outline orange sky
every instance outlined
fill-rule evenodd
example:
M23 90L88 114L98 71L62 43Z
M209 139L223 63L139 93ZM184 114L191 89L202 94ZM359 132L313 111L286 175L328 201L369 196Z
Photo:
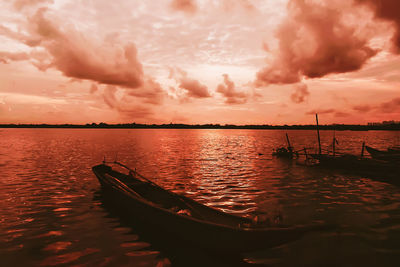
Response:
M361 123L386 120L400 120L400 3L396 0L219 0L161 0L157 1L125 0L0 0L0 123L85 123L98 122L176 123L293 124L315 123L313 113L319 112L321 123Z

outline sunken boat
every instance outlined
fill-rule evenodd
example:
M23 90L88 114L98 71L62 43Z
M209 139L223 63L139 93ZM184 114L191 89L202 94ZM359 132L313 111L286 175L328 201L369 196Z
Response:
M101 185L104 192L121 208L132 217L144 223L149 231L156 231L163 234L159 236L167 237L172 242L179 242L214 252L223 253L238 253L273 247L300 239L303 235L312 231L320 231L331 227L321 224L275 227L269 227L255 224L252 219L229 214L202 204L187 197L165 189L131 169L120 163L115 163L128 169L128 174L115 170L108 164L103 163L92 168Z

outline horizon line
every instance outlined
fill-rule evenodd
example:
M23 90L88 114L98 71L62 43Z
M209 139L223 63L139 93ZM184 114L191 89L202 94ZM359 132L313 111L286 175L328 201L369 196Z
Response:
M116 123L110 124L102 122L100 123L88 123L84 124L62 123L58 124L38 123L4 123L0 124L0 128L107 128L111 129L115 128L126 129L143 129L147 128L170 129L286 129L313 130L317 129L317 125L313 124L272 125L270 124L245 124L241 125L231 124L221 124L217 123L199 124L170 123L158 124L134 123ZM379 123L355 124L320 124L319 129L338 130L400 130L400 122L392 121L386 121Z

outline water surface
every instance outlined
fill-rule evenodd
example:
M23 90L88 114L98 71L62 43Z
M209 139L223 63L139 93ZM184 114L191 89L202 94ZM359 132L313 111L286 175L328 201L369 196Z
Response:
M338 225L335 230L308 234L299 240L282 246L243 255L247 262L277 266L396 266L400 260L400 191L399 187L354 174L307 168L292 161L276 159L271 156L272 148L285 144L284 130L255 130L121 129L0 129L0 255L3 266L22 266L26 265L47 266L57 265L114 266L193 266L202 261L198 255L171 255L146 240L136 231L103 205L100 195L99 183L91 171L91 167L101 162L104 156L110 160L118 159L165 187L227 212L245 216L261 215L272 225L286 224L293 225L321 221ZM383 148L400 144L399 132L378 131L336 132L340 151L360 154L362 141L372 146ZM316 144L316 135L314 131L290 130L289 134L293 146L298 149ZM333 132L322 130L321 135L323 148L327 148L331 142ZM202 259L204 264L224 265L214 259Z

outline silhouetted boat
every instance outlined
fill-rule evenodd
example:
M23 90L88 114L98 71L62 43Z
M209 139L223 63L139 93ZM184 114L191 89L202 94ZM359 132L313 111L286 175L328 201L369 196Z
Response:
M400 147L396 146L392 147L390 147L386 150L388 150L388 152L396 153L400 153Z
M290 149L288 149L284 147L281 147L274 150L273 151L272 155L277 157L286 158L293 158L296 154Z
M287 132L286 134L286 138L288 146L286 147L280 147L276 149L274 149L272 155L277 157L284 158L289 158L291 159L299 156L298 151L294 151L292 146L291 146L289 138Z
M396 148L389 148L387 151L381 150L376 149L369 146L365 146L366 150L368 151L372 158L377 159L388 161L399 161L400 159L400 150L399 150Z
M236 253L256 250L261 248L274 247L298 239L307 232L327 229L328 227L320 224L316 225L287 227L274 227L256 226L251 219L228 214L201 204L191 199L164 189L129 168L129 174L125 174L112 169L112 167L103 163L92 168L102 186L103 191L107 192L113 201L136 219L145 223L151 231L159 231L171 238L171 242L177 239L189 244L212 251L227 253ZM126 165L115 163L125 167Z
M315 161L313 161L307 165L318 166L325 168L329 168L335 170L342 170L366 177L376 180L388 183L399 186L400 184L400 170L398 167L398 165L393 162L387 161L371 158L360 157L355 155L348 154L336 155L336 156L325 154L309 154L309 157Z
M368 171L374 169L380 169L389 166L383 162L377 161L372 159L362 158L355 155L349 154L339 154L335 155L325 154L309 154L310 157L316 160L319 165L326 167L331 167L339 169L348 169L353 170Z

